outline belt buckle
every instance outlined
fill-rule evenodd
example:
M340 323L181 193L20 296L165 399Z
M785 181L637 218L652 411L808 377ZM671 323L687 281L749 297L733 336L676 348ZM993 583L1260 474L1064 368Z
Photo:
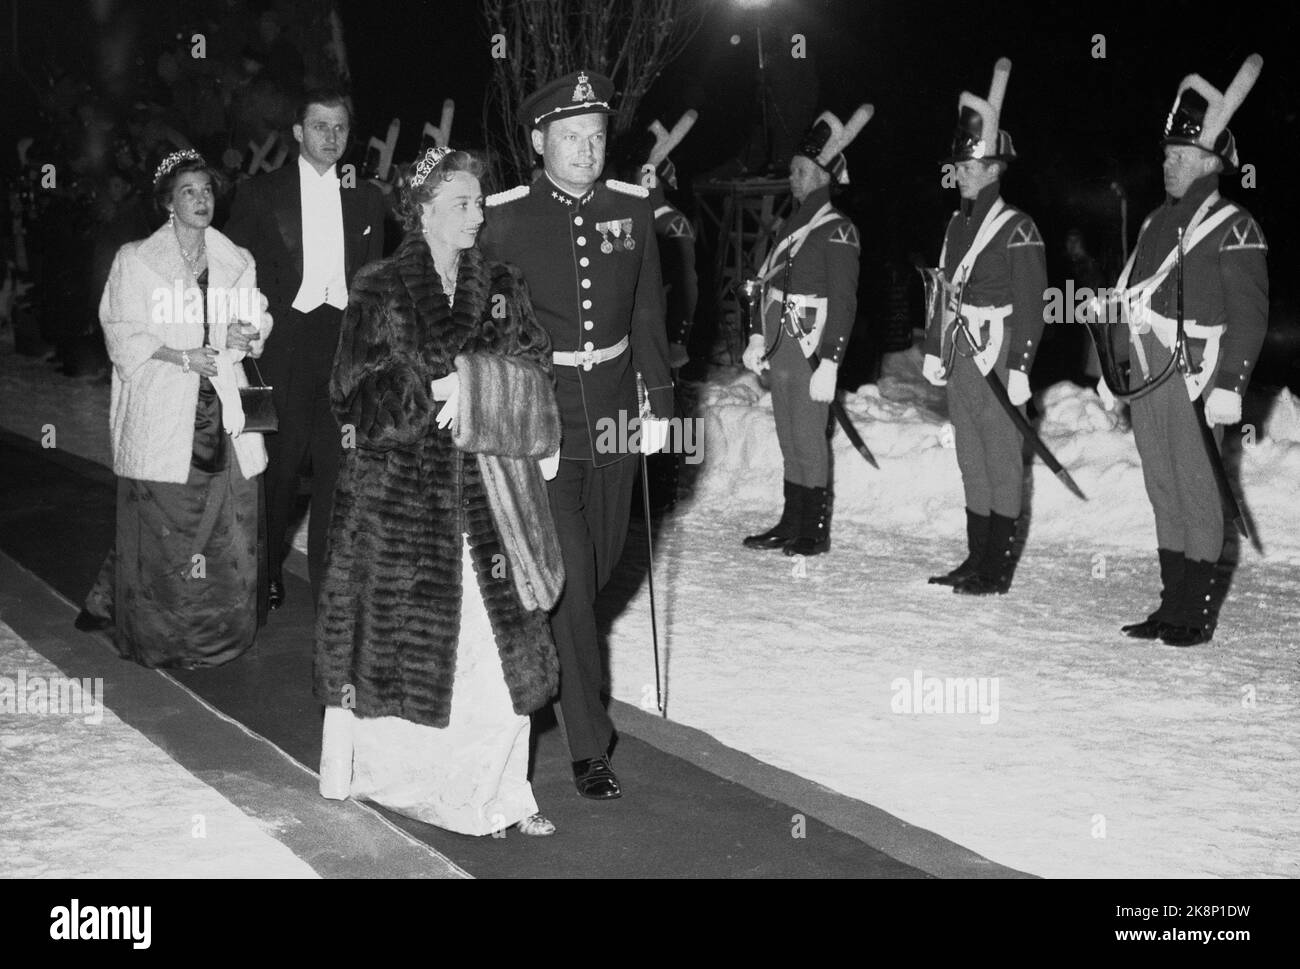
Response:
M579 363L585 371L590 371L593 367L596 361L596 350L583 349L577 352L577 359Z

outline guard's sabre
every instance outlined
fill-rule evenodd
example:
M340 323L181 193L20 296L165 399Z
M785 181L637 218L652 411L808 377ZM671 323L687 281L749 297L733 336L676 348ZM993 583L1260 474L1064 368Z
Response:
M660 683L661 683L653 571L654 556L653 551L652 520L649 496L649 480L647 455L642 448L640 454L642 481L643 505L647 533L648 565L647 571L655 678L656 708L666 720L666 713ZM641 421L642 440L644 440L645 423L650 413L648 395L641 374L637 373L637 388Z
M1212 430L1206 420L1203 396L1199 393L1192 402L1201 437L1222 504L1227 510L1239 534L1251 541L1254 548L1262 553L1262 544L1249 528L1242 510L1230 486L1220 451ZM1179 228L1179 235L1176 261L1177 353L1182 355L1183 365L1191 372L1191 361L1186 348L1184 299L1183 230Z
M1005 386L994 371L990 371L983 376L995 397L1021 435L1066 488L1082 500L1087 501L1087 497L1068 472L1050 451L1024 415L1010 400ZM949 285L937 270L918 267L928 286L942 287ZM978 353L980 349L971 334L966 320L958 311L956 315L956 325L974 352ZM927 306L934 298L943 299L942 288L934 296L927 298Z
M1028 441L1035 452L1067 488L1081 500L1089 500L1068 472L1049 450L1027 419L1011 401L1005 387L994 371L990 370L984 377L995 397L1012 420L1024 439ZM963 319L960 324L967 339L971 339Z
M850 442L862 457L874 468L879 470L879 466L875 458L849 417L838 396L833 396L829 406L834 416L844 431ZM815 372L821 362L818 353L813 353L806 358L812 371Z

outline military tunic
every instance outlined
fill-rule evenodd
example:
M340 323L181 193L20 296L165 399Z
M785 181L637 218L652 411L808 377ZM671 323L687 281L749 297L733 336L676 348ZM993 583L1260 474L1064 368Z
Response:
M480 245L489 259L514 264L525 274L538 322L548 331L555 351L599 350L617 345L624 337L630 340L630 349L614 359L590 366L556 366L556 393L563 426L561 456L605 466L626 457L626 453L602 453L596 444L606 419L618 427L621 410L624 424L638 414L635 374L641 372L656 416L672 416L672 391L664 324L664 296L652 214L644 189L619 183L597 183L581 200L566 194L543 175L534 184L490 197Z
M829 186L811 192L791 217L763 270L765 287L760 326L768 347L779 340L770 360L773 413L784 462L784 480L807 487L825 487L829 484L830 458L828 437L829 404L812 401L809 391L812 370L807 362L808 350L835 364L841 363L856 317L860 246L856 227L844 214L830 206ZM782 332L786 291L798 310L800 333ZM793 243L808 226L813 226L796 249Z
M994 371L1005 385L1012 369L1029 374L1044 327L1044 300L1047 283L1044 245L1035 223L1029 215L1008 206L1012 213L973 262L962 293L963 315L983 346L991 339L998 345ZM1021 436L969 354L970 349L963 336L955 335L956 347L947 377L947 397L967 509L977 515L997 514L1018 519L1022 505L1023 449ZM956 282L957 267L974 243L984 220L1000 196L996 181L982 190L969 207L953 214L945 233L943 271L949 282ZM943 358L941 335L932 329L927 335L925 353Z
M666 295L667 311L666 322L668 343L683 346L687 344L698 300L698 277L695 265L695 233L691 223L681 211L668 203L661 187L650 190L649 198L653 209L654 229L657 240Z

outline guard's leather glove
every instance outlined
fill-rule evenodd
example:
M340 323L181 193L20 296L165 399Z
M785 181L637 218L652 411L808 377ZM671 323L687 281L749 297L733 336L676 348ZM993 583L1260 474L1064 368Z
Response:
M640 452L645 455L655 454L665 449L668 442L669 420L665 418L649 418L642 421L640 427Z
M923 375L928 382L935 386L943 386L947 384L945 369L940 358L931 354L926 354L923 363Z
M1027 374L1019 370L1009 370L1006 387L1009 399L1014 406L1021 406L1031 398L1031 392Z
M818 403L829 403L834 399L836 388L838 368L838 364L828 360L821 360L817 368L810 377L809 392L811 400Z
M560 458L560 452L558 448L553 454L547 457L539 459L539 464L544 480L548 481L552 480L557 476Z
M1211 427L1218 425L1230 425L1238 423L1241 419L1242 413L1242 400L1240 394L1221 388L1214 388L1205 400L1205 416L1207 425Z
M761 359L766 351L764 339L761 334L754 334L749 337L749 342L742 356L742 364L749 370L757 375L770 368L770 362Z
M1105 410L1109 412L1114 411L1116 406L1116 399L1104 378L1101 378L1096 385L1096 391Z

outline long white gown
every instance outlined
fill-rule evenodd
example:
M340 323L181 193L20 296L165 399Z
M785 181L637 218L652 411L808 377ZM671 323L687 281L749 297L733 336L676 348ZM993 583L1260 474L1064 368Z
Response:
M514 712L490 624L471 559L468 541L462 536L462 610L449 723L445 728L430 727L392 716L361 718L340 707L327 707L322 745L321 792L324 797L368 799L405 815L461 834L482 835L500 831L538 811L527 775L531 720Z

